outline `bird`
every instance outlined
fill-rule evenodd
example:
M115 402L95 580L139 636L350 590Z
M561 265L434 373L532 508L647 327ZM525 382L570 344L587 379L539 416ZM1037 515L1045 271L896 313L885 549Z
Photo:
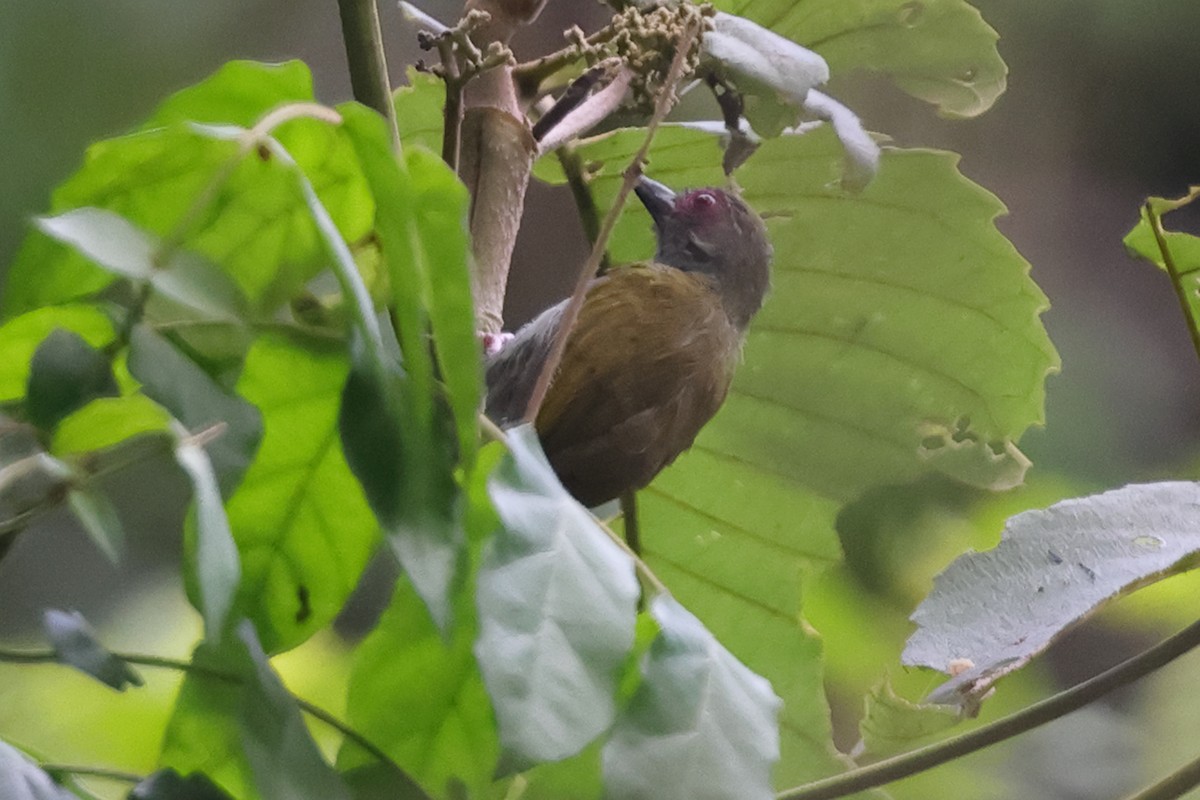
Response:
M578 318L566 341L563 357L533 423L544 452L563 486L582 504L591 508L644 487L689 446L725 400L741 353L748 325L763 304L770 285L770 264L773 252L763 219L733 192L707 186L678 193L643 175L633 189L653 220L657 246L653 261L614 267L588 284ZM563 319L565 299L526 323L486 363L486 414L503 428L520 422Z

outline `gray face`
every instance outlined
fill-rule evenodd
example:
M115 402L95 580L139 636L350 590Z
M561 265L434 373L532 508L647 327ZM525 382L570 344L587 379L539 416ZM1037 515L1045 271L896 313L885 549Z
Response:
M763 221L739 198L719 188L701 188L677 194L659 183L642 177L635 190L654 220L658 243L655 261L689 272L701 273L712 278L733 321L740 327L744 327L761 306L769 285L769 267L772 251Z

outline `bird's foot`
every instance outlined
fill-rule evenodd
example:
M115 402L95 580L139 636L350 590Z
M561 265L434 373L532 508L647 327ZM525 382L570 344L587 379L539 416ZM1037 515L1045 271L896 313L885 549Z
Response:
M497 333L481 333L480 337L483 347L485 357L492 357L501 351L506 344L514 338L514 333L501 331Z

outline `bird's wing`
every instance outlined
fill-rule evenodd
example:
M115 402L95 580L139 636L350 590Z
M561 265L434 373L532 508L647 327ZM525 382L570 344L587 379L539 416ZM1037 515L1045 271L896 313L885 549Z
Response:
M702 425L716 412L725 396L740 349L741 336L729 320L715 292L702 278L667 267L653 265L618 269L593 284L567 345L562 363L539 414L537 426L544 448L567 485L573 470L587 471L586 481L604 483L604 470L612 470L612 481L640 486L689 446Z

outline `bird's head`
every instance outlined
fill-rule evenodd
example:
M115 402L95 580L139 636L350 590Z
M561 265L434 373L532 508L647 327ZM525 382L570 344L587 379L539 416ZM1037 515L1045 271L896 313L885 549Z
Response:
M656 261L684 271L704 274L713 280L731 320L740 328L744 328L761 306L769 286L769 267L772 255L772 249L763 220L737 196L720 188L702 188L676 193L664 185L642 176L634 189L654 220L657 242Z

